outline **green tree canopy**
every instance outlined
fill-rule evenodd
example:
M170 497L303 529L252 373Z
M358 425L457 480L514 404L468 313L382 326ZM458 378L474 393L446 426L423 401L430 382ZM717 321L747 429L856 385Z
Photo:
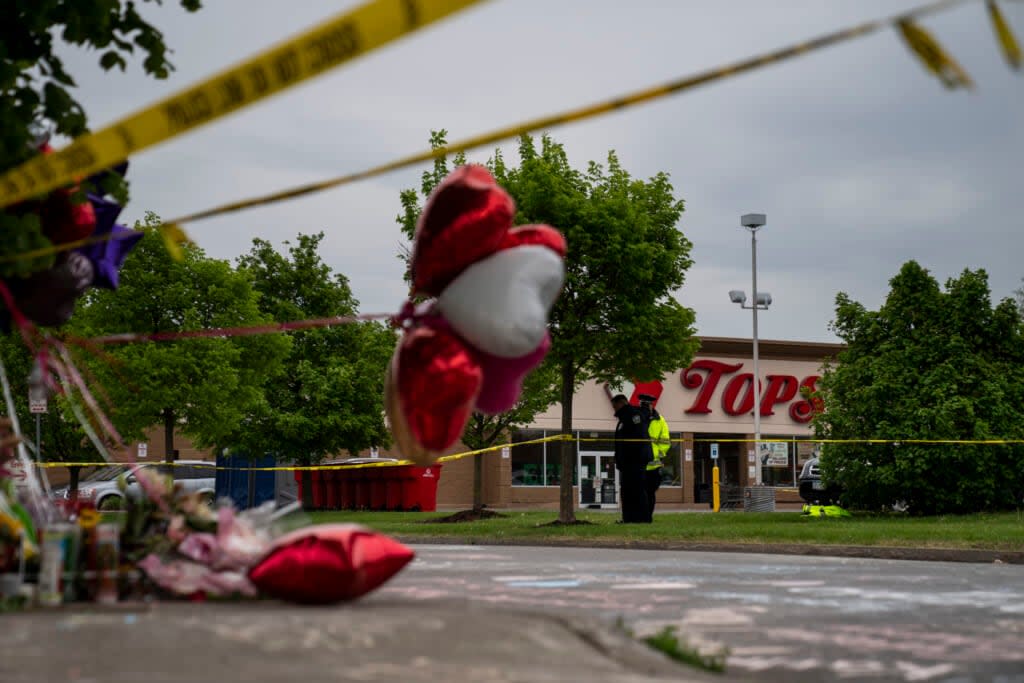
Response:
M660 173L645 181L633 178L620 164L614 152L609 153L605 166L591 161L585 172L573 169L562 146L546 135L538 142L528 135L519 139L519 167L509 167L498 150L488 164L498 182L517 202L516 224L547 223L562 231L568 242L566 287L551 314L552 349L547 360L557 368L563 433L572 433L572 406L575 390L589 378L617 383L623 379L647 381L689 364L698 347L694 332L695 314L675 299L672 293L683 285L689 267L691 244L677 228L684 202L676 199L667 174ZM572 495L572 476L561 476L559 520L566 523L575 521L575 502ZM562 443L561 472L573 472L575 465L575 447L567 441ZM409 238L415 195L403 194L404 215L398 218ZM443 147L445 132L434 133L432 145Z
M121 345L107 348L111 361L93 363L96 373L116 408L111 417L125 439L139 438L145 428L164 422L168 457L173 449L172 433L175 426L201 446L221 445L244 421L264 405L264 378L278 372L291 344L288 336L274 334L231 338L209 338ZM181 262L171 259L156 228L161 220L149 213L146 225L135 227L146 232L121 270L118 290L89 290L72 321L72 330L87 336L120 332L155 333L262 324L271 321L258 307L258 296L248 273L237 271L227 262L209 258L198 247L186 245Z
M346 451L354 454L367 447L388 445L390 439L383 420L383 386L385 370L396 341L393 331L378 323L361 322L292 333L292 346L281 367L264 378L264 402L232 438L232 443L252 453L269 453L304 465L320 463L326 456ZM286 243L288 254L279 253L268 242L256 238L249 253L238 259L239 268L250 276L259 295L259 309L278 322L306 319L356 315L358 304L345 277L324 264L318 251L324 233L312 235L299 235L296 244Z
M878 311L870 311L843 293L837 294L834 331L848 345L817 385L826 409L814 420L818 437L833 439L882 439L898 441L899 445L827 444L821 458L826 479L845 488L844 503L859 508L876 509L904 502L914 514L962 513L1018 506L1024 493L1024 447L1019 445L915 444L913 440L1024 439L1024 346L1020 316L1013 300L1006 298L993 308L986 272L966 270L946 283L944 292L929 272L912 260L891 280L888 298Z
M100 51L98 64L107 71L115 67L124 70L132 56L142 53L142 70L158 79L166 78L173 69L162 34L139 14L135 2L118 0L8 0L3 4L0 34L0 172L26 161L34 152L36 136L45 131L74 138L88 131L87 114L71 93L76 84L55 51L57 44L62 43ZM48 244L34 215L19 219L0 210L0 253L6 254L26 251ZM37 260L29 264L3 264L0 274L25 273L25 268L46 267L46 262ZM201 0L180 0L180 5L190 12L200 9ZM127 199L125 186L119 184L114 191L122 201Z

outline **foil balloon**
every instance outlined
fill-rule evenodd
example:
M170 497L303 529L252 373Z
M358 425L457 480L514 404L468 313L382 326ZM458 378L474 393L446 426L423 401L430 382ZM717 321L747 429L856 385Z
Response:
M512 408L520 396L525 377L542 362L551 345L547 329L548 316L563 287L566 243L560 232L547 225L513 226L515 203L483 166L469 165L454 170L432 193L418 223L412 252L411 269L414 295L430 297L430 301L398 318L406 330L389 366L385 384L385 407L395 440L403 456L425 465L458 441L473 411L496 415Z
M324 524L306 527L287 534L275 540L264 558L248 571L248 579L264 594L274 598L304 604L329 604L356 599L374 590L389 580L409 563L415 556L413 551L397 541L361 526L349 524Z
M77 187L57 189L39 201L24 202L12 208L12 212L22 214L34 213L39 217L41 232L55 245L67 244L89 238L109 238L72 250L59 252L52 266L47 270L33 273L27 277L6 279L2 282L9 290L15 304L28 320L40 326L59 326L68 321L73 313L76 301L90 287L116 289L120 270L127 255L144 234L115 223L123 207L114 201L90 191L83 202L76 201L75 194L80 191ZM107 173L125 174L127 162L90 178L90 183L97 188ZM0 329L7 330L10 316L8 311L0 309ZM43 154L51 153L49 146L45 145L40 149Z

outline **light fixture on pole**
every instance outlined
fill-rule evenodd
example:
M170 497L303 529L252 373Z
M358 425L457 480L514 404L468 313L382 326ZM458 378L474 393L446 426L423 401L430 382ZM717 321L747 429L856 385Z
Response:
M741 216L741 225L750 231L751 235L752 261L752 304L748 306L745 292L738 290L733 290L729 292L731 302L738 304L743 308L752 310L753 374L752 388L754 393L754 444L755 456L758 452L761 438L760 419L761 390L759 376L758 325L757 310L767 310L772 302L771 294L757 291L757 266L756 233L759 228L766 224L766 215L752 213ZM755 483L759 486L762 482L762 470L760 462L756 460L756 470Z

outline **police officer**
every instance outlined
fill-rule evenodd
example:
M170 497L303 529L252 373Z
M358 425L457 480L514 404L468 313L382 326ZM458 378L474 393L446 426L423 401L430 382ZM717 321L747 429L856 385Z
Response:
M663 460L671 445L669 430L666 420L654 407L656 400L654 396L647 394L640 394L639 398L641 411L647 419L649 425L648 434L650 438L652 451L652 461L647 465L645 476L645 491L649 508L648 521L652 521L656 502L656 492L661 486Z
M653 457L648 437L648 423L640 409L631 405L625 395L619 394L612 399L612 403L618 423L616 427L614 460L619 471L622 505L623 523L643 523L649 521L649 510L644 482L646 467Z

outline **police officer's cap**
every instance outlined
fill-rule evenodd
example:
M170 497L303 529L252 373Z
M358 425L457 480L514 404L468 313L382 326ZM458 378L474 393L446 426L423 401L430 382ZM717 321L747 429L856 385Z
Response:
M621 401L628 402L628 398L623 394L616 394L612 399L612 403L615 403Z
M638 398L640 402L649 403L653 403L657 400L653 395L647 394L639 394Z

